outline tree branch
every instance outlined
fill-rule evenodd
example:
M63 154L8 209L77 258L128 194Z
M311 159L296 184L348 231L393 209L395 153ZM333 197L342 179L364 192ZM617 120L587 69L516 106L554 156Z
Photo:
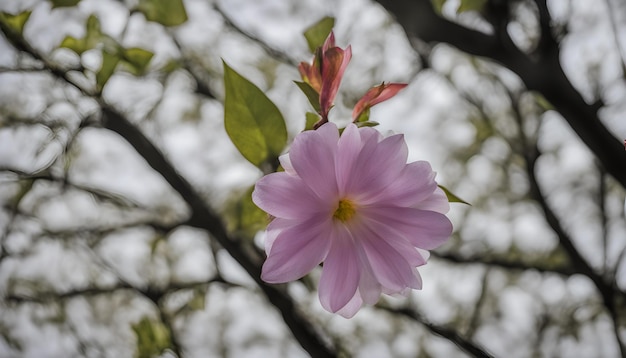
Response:
M565 276L571 276L575 274L583 274L576 266L559 264L553 265L547 264L543 261L526 262L510 260L501 258L481 255L482 256L472 256L466 257L453 252L443 253L439 253L436 251L432 251L431 256L449 263L466 265L470 264L487 265L485 266L495 267L507 270L518 271L522 271L535 270L542 273L553 273Z
M209 207L186 179L179 175L174 167L151 141L121 113L104 101L102 97L84 88L68 76L67 72L49 61L35 49L19 34L15 32L0 20L0 28L9 42L18 50L25 53L42 62L45 68L56 77L76 88L85 95L94 99L101 107L104 127L116 133L129 142L151 167L163 177L181 196L190 207L192 212L189 225L206 230L247 272L260 288L272 305L279 309L285 322L301 346L313 357L335 357L335 353L322 338L301 312L297 308L293 300L280 288L266 283L260 279L260 258L253 255L251 250L246 250L242 244L240 239L229 235L220 217Z
M563 71L559 58L560 54L558 44L554 42L546 41L537 59L532 58L517 48L501 42L502 36L490 35L464 27L441 17L434 11L430 0L376 0L393 15L409 37L418 38L426 42L447 43L471 55L482 57L498 62L518 75L528 89L540 92L565 119L576 133L594 154L607 172L626 188L626 153L621 142L612 135L599 119L598 111L604 104L600 101L594 104L587 104L582 96L573 86ZM546 15L544 10L544 21Z
M406 317L421 324L432 333L441 337L455 344L462 350L473 357L478 358L492 358L495 357L477 344L463 337L454 329L433 324L429 322L416 312L408 308L393 308L379 304L377 307L392 313Z

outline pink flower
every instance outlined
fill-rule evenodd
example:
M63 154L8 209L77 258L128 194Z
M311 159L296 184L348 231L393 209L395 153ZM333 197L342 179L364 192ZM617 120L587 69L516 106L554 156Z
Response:
M416 267L425 265L429 250L441 246L452 232L451 221L444 215L449 209L447 198L434 180L435 174L425 160L406 164L408 150L402 134L385 138L373 128L358 128L353 123L347 126L340 138L336 125L328 122L315 131L304 131L296 137L289 153L279 158L285 171L270 174L257 181L252 197L255 204L275 218L268 224L265 242L267 257L262 269L262 280L271 283L282 283L300 279L324 261L319 287L319 297L323 308L348 318L353 316L364 303L375 304L382 293L408 295L411 289L421 289L422 282Z
M322 123L328 122L328 114L332 106L345 70L351 58L351 48L349 45L345 50L335 46L335 39L332 31L325 41L324 45L318 49L312 64L301 62L298 68L304 82L309 84L319 95L320 113L322 117Z
M394 96L401 90L407 86L407 84L395 83L391 83L387 84L383 83L380 85L372 88L358 101L353 110L352 117L356 121L360 117L362 113L366 111L373 106L390 98Z

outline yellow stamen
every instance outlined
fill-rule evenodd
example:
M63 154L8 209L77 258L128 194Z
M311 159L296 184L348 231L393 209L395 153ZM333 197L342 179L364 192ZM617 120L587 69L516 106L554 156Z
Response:
M354 216L355 212L355 208L354 204L350 201L346 199L341 199L338 204L338 206L334 213L333 217L343 222L350 220Z

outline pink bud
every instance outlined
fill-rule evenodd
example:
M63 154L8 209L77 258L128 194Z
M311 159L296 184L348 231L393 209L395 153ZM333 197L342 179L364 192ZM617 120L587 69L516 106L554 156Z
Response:
M385 84L384 81L381 85L371 88L357 103L354 108L352 115L353 119L357 120L361 114L373 106L390 98L397 94L401 90L407 86L407 84L397 83L393 83Z
M320 93L320 100L321 114L323 118L327 118L328 113L331 108L345 70L351 58L351 48L349 45L345 50L335 47L330 48L323 54L322 67L322 87Z
M344 72L351 58L351 48L349 45L345 50L335 46L335 40L333 32L330 32L322 47L317 49L314 59L312 64L302 62L299 66L299 71L304 82L309 84L319 95L320 111L322 118L320 125L327 122L328 113L333 104L334 99L337 93Z

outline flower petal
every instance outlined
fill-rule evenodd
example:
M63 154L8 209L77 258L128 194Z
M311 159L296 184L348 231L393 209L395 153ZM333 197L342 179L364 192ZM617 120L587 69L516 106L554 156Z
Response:
M354 296L358 286L360 278L359 261L357 252L352 235L344 225L340 223L334 223L334 227L331 238L332 244L325 261L319 285L319 296L322 306L327 310L334 313L344 307Z
M328 113L336 95L344 72L351 58L351 47L349 46L344 50L338 47L332 47L325 51L324 50L322 61L322 86L320 92L320 100L321 114L323 118L327 118Z
M339 192L339 196L345 196L348 183L350 179L350 175L353 170L362 147L361 138L357 126L351 123L346 127L338 141L338 146L336 164L336 178Z
M285 229L292 226L296 225L297 221L290 220L279 218L274 218L268 225L266 229L265 236L263 240L264 242L264 246L266 254L270 252L274 242L280 233Z
M419 209L433 211L438 212L444 214L448 212L450 208L450 203L449 205L448 199L445 193L441 188L437 187L431 196L422 201L418 203L415 207Z
M363 304L363 300L360 295L360 292L357 290L351 300L344 306L339 310L335 313L339 314L345 318L352 318L359 310Z
M424 161L418 161L406 165L394 180L390 180L388 184L381 190L375 191L370 191L369 195L362 197L361 205L389 205L406 207L420 205L424 200L429 199L437 188L437 184L434 179L435 175L429 163Z
M257 181L252 196L253 202L260 208L272 216L290 219L307 218L316 213L328 211L327 205L324 205L320 200L303 181L300 177L289 174L285 172L278 172L269 174Z
M383 84L373 87L358 101L353 110L352 114L352 118L355 120L365 111L373 106L390 98L394 96L401 90L407 86L407 84L395 83L391 83L387 84L383 83Z
M389 227L397 231L403 236L407 238L414 246L422 249L431 250L443 244L452 232L452 225L449 219L443 214L437 212L405 207L397 207L390 206L386 207L365 207L361 208L360 213L370 220Z
M359 287L358 291L362 299L365 303L373 305L379 300L381 292L381 285L375 277L364 250L359 250L363 253L360 258L361 262L361 275L359 283Z
M282 283L299 279L308 273L320 263L324 260L328 252L330 245L329 237L332 230L330 219L325 219L322 215L318 215L310 219L282 230L275 239L267 258L262 268L261 278L268 283Z
M376 232L370 230L365 226L359 225L355 232L364 249L375 276L382 286L394 292L399 292L408 287L415 288L419 288L419 283L413 273L414 269L407 261L404 256L395 249L385 239L378 236Z
M402 135L396 135L385 138L378 143L377 136L371 136L365 141L363 141L363 145L355 164L350 171L349 179L346 184L346 191L356 196L359 201L367 201L369 198L377 196L398 177L406 165L406 161L408 154L408 149Z
M292 163L291 165L291 160L288 153L285 154L281 155L279 158L280 165L282 166L286 173L293 175L297 175L297 174L294 169Z
M290 157L293 168L311 190L326 203L331 203L336 206L337 190L335 171L335 158L339 136L337 128L333 123L327 123L314 131L306 131L301 133L295 138L290 151Z
M387 242L391 246L408 262L411 267L421 266L426 264L426 260L416 247L412 245L409 239L400 232L389 225L382 224L375 221L368 220L365 216L362 220L362 224L371 232L375 234L379 238Z

